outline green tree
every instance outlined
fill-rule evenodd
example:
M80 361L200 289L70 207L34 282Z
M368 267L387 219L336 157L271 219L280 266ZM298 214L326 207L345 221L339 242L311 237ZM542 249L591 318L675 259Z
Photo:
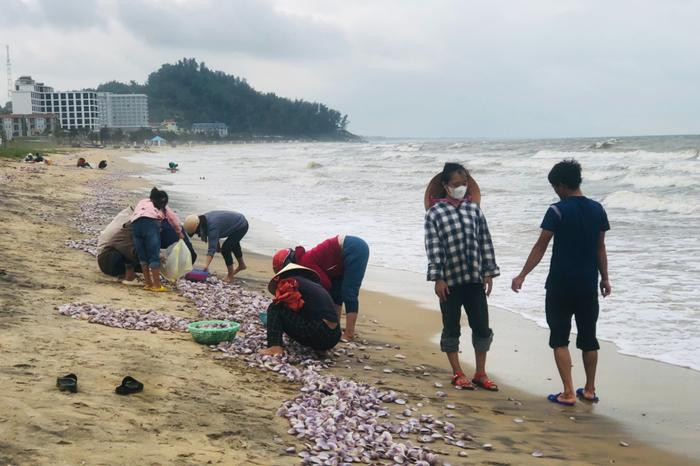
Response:
M128 84L112 81L98 86L99 91L126 93L146 93L149 99L149 115L153 121L175 118L182 126L187 127L196 122L223 122L228 126L230 135L277 135L289 137L347 137L348 117L321 103L287 99L271 93L260 93L250 86L244 79L218 71L210 70L203 62L199 63L193 58L185 58L174 64L165 64L157 71L150 74L144 85L132 81Z

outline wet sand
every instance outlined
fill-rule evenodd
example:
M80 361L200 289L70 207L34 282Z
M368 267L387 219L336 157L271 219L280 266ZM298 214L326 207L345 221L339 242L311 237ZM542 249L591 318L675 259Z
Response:
M54 166L36 166L0 159L0 196L6 221L0 235L4 248L0 253L0 350L2 354L0 386L0 462L7 464L298 464L300 458L283 453L285 447L304 443L287 434L286 422L274 414L283 401L295 397L299 389L270 372L248 368L240 359L215 359L209 348L195 344L187 333L127 331L67 318L56 313L55 307L68 302L81 301L145 309L194 318L193 304L174 293L155 294L121 285L101 274L92 255L64 247L65 240L81 238L69 219L75 216L87 183L120 169L135 169L115 158L106 172L75 169L75 156L54 156ZM441 458L451 464L693 464L693 460L642 443L619 425L581 405L573 409L557 406L503 384L499 393L449 390L449 376L438 348L430 339L440 330L437 314L409 301L374 292L362 293L362 312L358 331L368 342L369 363L335 361L334 373L405 393L410 403L424 402L426 412L443 415L447 404L455 404L453 423L476 438L466 458L458 457L453 447L435 447L450 454ZM249 288L262 291L269 275L269 258L248 253L249 268L239 277ZM126 374L145 382L145 392L124 398L114 394L114 388ZM78 374L79 393L66 395L55 388L55 376L71 372ZM87 160L117 157L119 152L101 151ZM436 398L435 381L444 383L447 398ZM214 272L223 273L223 260L215 258ZM551 357L526 364L551 365ZM506 342L509 335L505 327L497 334ZM491 451L480 448L485 442L494 445ZM138 189L137 178L125 188ZM514 341L523 342L516 326ZM400 346L400 350L386 349L385 344ZM530 455L536 450L543 452L540 459ZM399 351L406 359L394 358Z

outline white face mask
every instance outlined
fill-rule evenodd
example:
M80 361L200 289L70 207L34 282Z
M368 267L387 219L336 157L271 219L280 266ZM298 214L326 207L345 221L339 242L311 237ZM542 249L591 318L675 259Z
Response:
M467 192L467 186L461 186L453 188L448 188L447 192L450 197L454 199L459 200L463 199Z

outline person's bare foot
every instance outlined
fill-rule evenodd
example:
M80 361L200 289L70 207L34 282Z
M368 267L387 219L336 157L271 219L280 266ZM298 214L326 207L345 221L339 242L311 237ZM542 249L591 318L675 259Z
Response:
M281 355L285 352L284 351L283 347L279 346L271 346L273 347L266 348L259 351L259 354L263 355L267 355L274 356Z
M232 275L227 275L227 277L223 280L228 283L230 283L228 284L234 283L235 279L236 278Z
M356 336L353 332L353 334L346 333L344 330L340 339L344 341L344 342L348 342L351 341L356 338Z

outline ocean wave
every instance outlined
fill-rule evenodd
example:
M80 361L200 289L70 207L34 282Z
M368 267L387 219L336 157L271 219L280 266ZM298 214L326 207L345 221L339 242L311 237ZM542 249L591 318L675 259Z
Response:
M698 184L698 180L696 180L691 177L679 175L675 176L665 176L653 174L645 175L629 174L619 181L620 183L629 184L641 189L654 188L667 188L690 187Z
M618 191L609 195L604 199L603 204L608 208L618 208L643 212L658 211L664 211L682 214L691 214L698 210L698 203L685 198L682 202L670 197L647 194L628 191Z

